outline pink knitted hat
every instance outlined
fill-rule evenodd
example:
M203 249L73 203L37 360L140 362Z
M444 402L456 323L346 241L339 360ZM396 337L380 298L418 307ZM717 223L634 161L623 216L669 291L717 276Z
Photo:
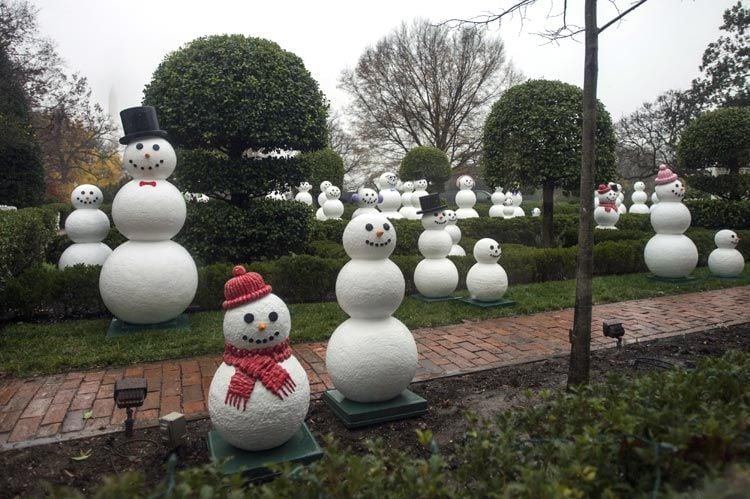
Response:
M597 192L600 194L604 194L610 191L611 191L611 189L608 185L604 184L600 184L598 187Z
M666 164L661 164L659 167L659 171L655 180L655 185L661 185L668 184L672 182L678 178L677 174L673 173Z
M264 297L271 293L272 287L264 282L263 278L260 274L253 272L248 272L241 264L234 267L232 272L234 277L230 279L225 283L224 290L225 300L221 306L225 310L236 307L242 304Z

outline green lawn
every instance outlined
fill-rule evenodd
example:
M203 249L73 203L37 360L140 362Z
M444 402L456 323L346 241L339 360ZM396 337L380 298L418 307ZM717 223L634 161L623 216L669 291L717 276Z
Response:
M222 311L191 313L191 332L166 332L154 330L118 338L104 337L110 319L73 320L56 323L21 323L9 325L0 331L0 372L16 376L27 376L73 370L126 365L140 362L221 353L223 346ZM410 298L405 299L395 315L411 329L459 323L463 320L476 320L514 315L522 315L574 306L574 280L511 286L506 296L517 303L515 307L485 309L456 301L427 304ZM735 280L722 280L711 277L707 268L698 268L693 275L700 279L679 285L650 280L645 273L594 278L594 299L597 304L746 285L750 284L750 266L746 266L742 276ZM293 324L291 338L293 342L319 341L328 338L337 325L347 318L335 302L290 305Z

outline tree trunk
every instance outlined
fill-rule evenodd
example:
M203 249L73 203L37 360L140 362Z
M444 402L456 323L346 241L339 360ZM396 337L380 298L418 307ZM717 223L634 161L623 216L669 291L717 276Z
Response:
M589 194L594 191L593 178L595 163L596 102L598 69L598 33L596 9L596 0L585 0L585 53L583 101L582 152L582 162L580 186L580 207L576 283L576 295L571 343L571 352L568 376L568 387L575 385L588 383L590 368L590 350L592 306L593 242L593 197Z
M542 247L553 247L554 236L553 231L553 221L554 183L548 182L543 185L542 212L543 216L542 221Z

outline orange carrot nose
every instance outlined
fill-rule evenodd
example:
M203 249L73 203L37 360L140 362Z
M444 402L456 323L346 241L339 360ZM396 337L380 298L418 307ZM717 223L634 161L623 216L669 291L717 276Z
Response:
M258 325L259 332L260 331L262 331L266 329L266 323L262 322Z
M384 235L384 230L380 229L377 229L375 233L378 238L382 237L383 233Z
M146 159L150 158L150 154L149 153L145 153L144 155Z

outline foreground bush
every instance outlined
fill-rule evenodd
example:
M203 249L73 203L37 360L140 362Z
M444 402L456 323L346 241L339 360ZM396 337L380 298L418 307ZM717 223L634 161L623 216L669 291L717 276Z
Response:
M7 279L17 276L26 269L44 262L45 250L54 237L57 216L53 211L36 208L28 208L15 211L8 211L0 212L0 291Z

